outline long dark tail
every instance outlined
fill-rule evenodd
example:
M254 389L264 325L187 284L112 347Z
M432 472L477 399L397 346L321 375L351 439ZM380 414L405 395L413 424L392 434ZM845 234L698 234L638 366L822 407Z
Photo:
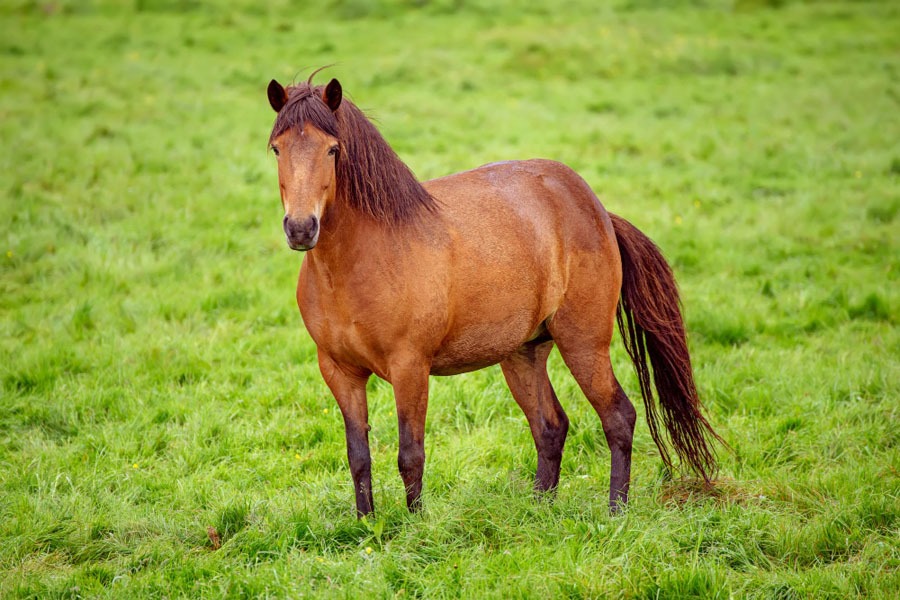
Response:
M616 215L610 214L621 256L623 276L621 295L617 310L617 322L628 353L637 372L651 434L666 465L671 469L673 465L667 445L662 438L658 424L660 411L669 443L679 458L708 482L716 473L716 456L712 440L724 443L703 415L693 376L677 286L671 269L656 245L632 224ZM651 365L659 406L654 401L651 386Z

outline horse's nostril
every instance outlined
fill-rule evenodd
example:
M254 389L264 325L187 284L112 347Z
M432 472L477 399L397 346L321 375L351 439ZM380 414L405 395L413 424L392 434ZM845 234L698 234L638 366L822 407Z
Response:
M286 227L288 223L289 219L289 215L285 215L283 219L283 227Z

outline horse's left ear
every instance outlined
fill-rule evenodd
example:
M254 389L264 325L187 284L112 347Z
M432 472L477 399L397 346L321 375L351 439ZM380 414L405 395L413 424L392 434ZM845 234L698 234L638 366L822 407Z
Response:
M341 85L337 79L332 79L326 87L323 93L323 100L332 112L336 111L340 105L342 100L342 89Z

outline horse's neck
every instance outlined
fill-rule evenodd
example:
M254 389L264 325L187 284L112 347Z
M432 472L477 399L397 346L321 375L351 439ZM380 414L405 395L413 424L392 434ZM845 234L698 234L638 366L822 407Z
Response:
M374 227L372 223L367 222L367 218L348 206L336 204L329 209L322 221L319 239L315 247L310 253L310 258L312 262L332 273L346 272L354 267L358 259L359 251L362 246L377 243L372 237Z
M422 214L420 219L413 222L393 225L379 222L355 209L337 201L322 220L320 236L316 246L310 253L310 258L318 273L346 274L358 269L372 269L385 254L395 253L397 249L414 240L422 241L443 239L446 234L441 220L433 213Z

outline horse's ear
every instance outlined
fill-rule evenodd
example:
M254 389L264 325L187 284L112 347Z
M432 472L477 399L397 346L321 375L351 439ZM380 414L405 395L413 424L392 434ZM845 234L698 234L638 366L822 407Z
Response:
M279 112L287 102L287 94L283 86L274 79L269 82L267 92L269 103L275 112Z
M337 110L341 103L342 99L342 89L341 85L337 79L332 79L326 87L323 93L323 100L326 104L333 112Z

